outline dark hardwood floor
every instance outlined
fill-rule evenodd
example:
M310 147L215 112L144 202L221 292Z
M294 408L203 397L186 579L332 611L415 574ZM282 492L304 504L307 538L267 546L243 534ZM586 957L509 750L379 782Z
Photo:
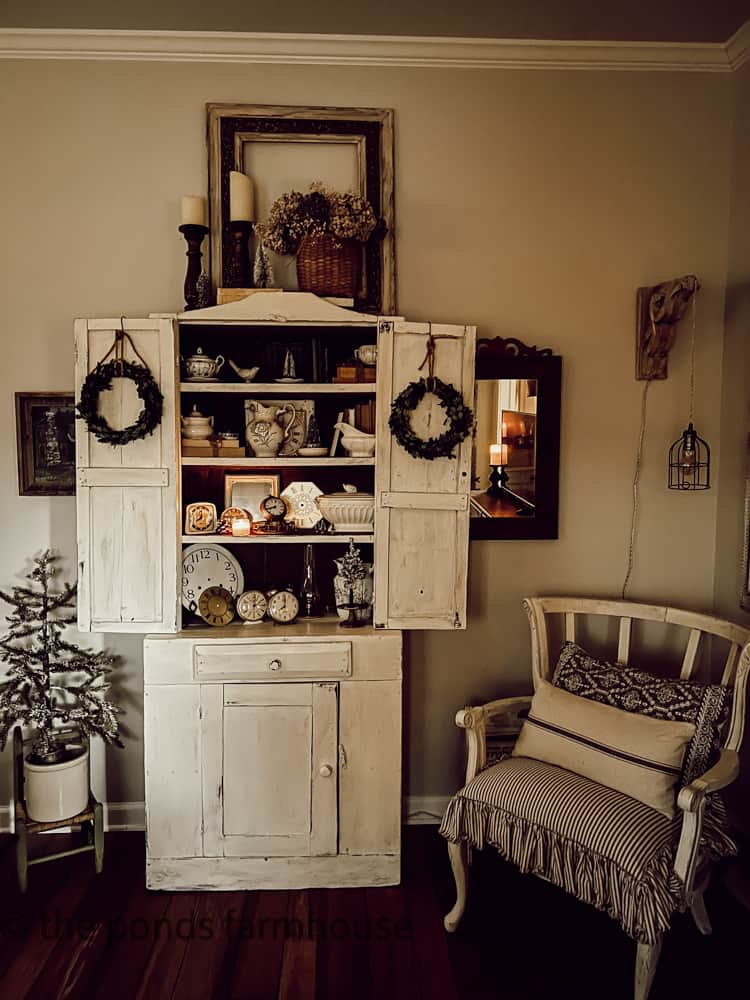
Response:
M459 933L449 937L442 930L441 917L452 901L452 882L443 842L434 826L406 828L403 885L394 888L296 891L154 893L144 889L144 838L137 834L107 834L105 873L95 877L91 855L81 855L31 868L27 896L17 891L12 837L0 837L0 998L95 998L236 998L242 1000L298 998L302 1000L480 998L518 1000L627 1000L631 997L635 946L612 921L536 878L521 875L490 853L479 856L474 865L470 906ZM689 917L678 915L666 940L651 1000L724 997L744 994L750 917L716 880L707 900L715 934L701 938ZM35 849L59 850L60 835L36 838Z

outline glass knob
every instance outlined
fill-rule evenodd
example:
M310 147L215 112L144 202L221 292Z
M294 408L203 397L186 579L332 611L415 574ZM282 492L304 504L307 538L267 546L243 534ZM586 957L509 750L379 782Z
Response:
M268 666L269 670L276 672L276 671L280 670L282 665L280 660L278 658L274 658L269 662Z

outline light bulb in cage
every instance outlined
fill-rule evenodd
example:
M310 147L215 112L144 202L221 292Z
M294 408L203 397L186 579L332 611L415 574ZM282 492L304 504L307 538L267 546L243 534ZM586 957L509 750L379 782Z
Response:
M704 490L710 488L710 449L707 443L698 436L691 421L679 439L672 444L669 453L669 471L668 488L678 490Z

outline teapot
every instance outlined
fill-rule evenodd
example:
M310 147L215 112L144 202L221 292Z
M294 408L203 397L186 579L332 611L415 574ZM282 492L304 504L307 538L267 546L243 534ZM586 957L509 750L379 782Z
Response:
M218 372L224 364L225 360L223 356L219 355L214 359L204 354L202 348L198 347L196 353L186 358L181 357L186 373L186 380L191 381L199 381L214 380Z
M195 403L189 415L181 417L182 431L182 435L183 439L191 441L206 440L212 436L214 416L204 416L199 410Z
M246 427L246 440L255 457L276 457L282 445L287 439L297 416L297 412L292 404L270 404L266 405L256 400L246 401L247 411L253 415L253 419L249 421ZM279 417L283 414L288 414L289 418L285 425L279 422Z

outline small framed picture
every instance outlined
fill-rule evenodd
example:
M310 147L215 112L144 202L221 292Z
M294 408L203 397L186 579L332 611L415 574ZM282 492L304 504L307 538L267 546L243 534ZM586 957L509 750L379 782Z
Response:
M19 496L52 496L75 495L75 406L73 393L16 392L15 397Z
M260 510L260 502L269 495L278 496L280 489L280 477L276 475L241 475L227 474L225 478L225 507L238 507L248 512L251 522L263 520Z
M217 513L216 506L209 502L195 502L187 505L185 515L185 534L207 534L216 532L217 522Z

